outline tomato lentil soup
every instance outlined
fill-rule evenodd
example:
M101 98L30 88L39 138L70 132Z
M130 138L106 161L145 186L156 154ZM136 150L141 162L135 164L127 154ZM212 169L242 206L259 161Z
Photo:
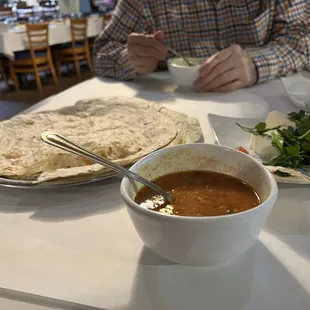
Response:
M153 182L168 192L173 198L173 205L168 205L166 201L159 195L151 189L147 187L143 187L136 195L135 202L154 211L175 215L186 216L218 216L242 212L255 207L261 203L261 199L252 187L240 180L231 176L220 173L207 171L187 171L169 174L159 177Z

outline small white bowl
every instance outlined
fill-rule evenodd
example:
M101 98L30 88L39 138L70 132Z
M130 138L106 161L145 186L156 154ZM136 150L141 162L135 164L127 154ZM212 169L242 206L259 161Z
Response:
M183 59L179 58L168 59L168 68L170 73L172 77L173 82L179 87L181 88L192 89L194 84L197 79L199 75L199 71L202 65L206 60L205 58L188 58L189 61L195 64L198 64L195 66L189 67L185 61Z
M146 246L161 256L175 262L188 265L215 265L239 257L254 244L277 198L277 185L273 177L263 166L251 157L240 152L223 146L204 144L188 144L165 148L151 154L142 159L133 166L131 170L151 180L163 175L179 171L198 170L216 171L237 177L252 186L262 199L262 203L255 208L239 213L229 215L208 217L191 217L162 214L142 207L134 202L135 192L129 180L124 178L121 184L121 192L129 214L137 232ZM141 185L137 184L139 190Z

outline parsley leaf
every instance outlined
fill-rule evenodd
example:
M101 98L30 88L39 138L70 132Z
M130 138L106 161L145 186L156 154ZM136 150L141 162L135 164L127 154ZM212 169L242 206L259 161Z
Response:
M280 171L281 170L276 170L278 171L274 171L273 173L281 177L287 177L291 176L289 173Z
M253 128L246 127L241 125L238 123L235 124L241 128L241 129L254 135L265 135L267 132L281 128L281 126L279 126L272 128L267 128L265 122L260 122Z
M268 129L266 123L262 122L258 123L254 128L245 127L239 124L237 124L241 129L254 135L258 135L265 136L267 132L271 132L271 143L278 152L278 155L274 157L268 162L264 163L265 165L280 166L289 168L308 169L310 168L310 108L306 103L306 109L298 112L292 112L287 115L288 119L292 121L295 125L284 128L280 126ZM280 175L285 176L282 171Z

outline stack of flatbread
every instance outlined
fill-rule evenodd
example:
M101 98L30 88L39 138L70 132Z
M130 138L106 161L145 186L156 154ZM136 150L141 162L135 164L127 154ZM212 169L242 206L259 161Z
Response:
M130 165L146 155L154 151L171 145L197 142L201 136L201 131L198 121L183 114L166 109L158 104L135 98L119 97L106 97L95 99L79 101L75 105L57 110L16 116L9 120L0 123L0 177L17 180L25 180L33 183L52 182L66 182L70 179L84 179L89 177L102 176L111 173L109 169L48 145L41 141L40 136L45 131L54 131L69 138L86 148L119 164L125 166Z

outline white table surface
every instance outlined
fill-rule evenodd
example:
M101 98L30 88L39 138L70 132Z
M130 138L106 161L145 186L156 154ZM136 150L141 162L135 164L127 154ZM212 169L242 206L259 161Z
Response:
M14 52L23 51L29 49L29 44L25 27L21 28L16 27L6 29L2 28L0 32L0 53L4 55L10 59L14 59ZM60 23L50 22L49 27L49 43L51 46L53 45L66 43L71 41L70 23L66 22ZM89 38L98 36L102 30L103 26L103 19L100 17L89 17L88 20L88 25L87 34Z
M47 309L168 310L208 309L213 310L310 310L310 190L307 186L280 185L279 198L255 246L240 258L224 265L206 268L177 265L159 257L143 246L130 221L120 197L118 178L82 187L41 191L0 188L0 309L42 310ZM271 110L290 111L294 109L287 98L279 79L249 89L223 95L217 94L192 95L173 92L167 74L158 73L146 78L127 83L94 78L71 88L34 107L28 112L56 108L73 104L79 99L109 95L137 96L157 101L168 107L197 117L201 124L206 142L214 142L207 120L207 114L211 113L239 117L263 117Z

